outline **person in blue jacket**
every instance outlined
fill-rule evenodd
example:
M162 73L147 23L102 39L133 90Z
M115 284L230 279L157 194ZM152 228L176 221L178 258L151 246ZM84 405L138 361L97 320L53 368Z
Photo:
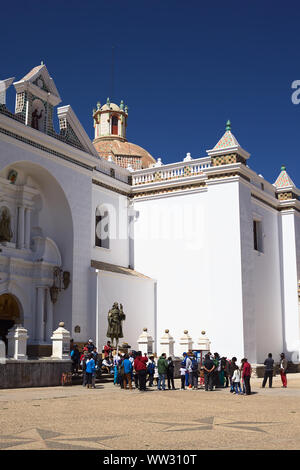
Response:
M92 355L93 354L89 354L86 363L86 380L87 388L92 388L92 381L93 375L95 372L95 362ZM95 389L95 386L94 387Z

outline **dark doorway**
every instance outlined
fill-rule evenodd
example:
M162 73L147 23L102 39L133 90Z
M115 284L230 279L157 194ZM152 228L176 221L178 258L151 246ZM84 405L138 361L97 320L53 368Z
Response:
M7 351L7 340L6 336L9 329L13 327L15 323L20 323L21 321L20 314L20 310L18 302L14 296L8 293L0 295L0 339L5 342Z
M6 337L9 329L13 327L14 323L15 323L14 320L1 320L0 318L0 339L5 342L6 348L6 354L7 352L7 339Z

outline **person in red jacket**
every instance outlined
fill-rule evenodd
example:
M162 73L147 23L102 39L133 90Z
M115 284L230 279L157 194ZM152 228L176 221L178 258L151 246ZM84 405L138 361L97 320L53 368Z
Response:
M146 383L147 365L148 359L146 355L142 357L142 353L139 351L137 354L136 358L134 361L134 368L138 375L139 381L139 390L142 391L146 391Z
M107 343L104 347L104 357L107 358L110 356L113 350L113 348L111 346L111 342L109 341L107 341Z
M245 386L246 391L246 395L250 395L251 394L250 379L252 371L251 365L248 362L247 358L243 358L241 361L242 365L241 369L242 371L242 376Z

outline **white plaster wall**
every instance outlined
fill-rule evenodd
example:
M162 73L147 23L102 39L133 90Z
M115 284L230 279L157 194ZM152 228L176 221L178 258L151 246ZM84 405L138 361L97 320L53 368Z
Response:
M127 267L129 266L129 249L128 226L128 204L127 197L101 187L94 184L92 190L92 220L90 237L91 239L91 259ZM104 204L109 209L110 231L110 245L109 249L98 247L95 246L95 220L96 208Z
M137 340L144 327L148 327L148 332L155 337L155 282L151 279L141 278L128 275L121 275L102 271L97 274L98 280L98 294L99 342L98 347L100 351L109 339L106 337L107 329L107 318L108 312L112 307L113 303L117 302L122 304L126 319L123 323L123 333L124 337L119 343L124 341L130 344L133 349L138 350Z
M297 290L298 286L297 259L296 251L300 245L296 241L296 225L297 227L297 238L299 231L299 224L293 211L281 211L280 220L282 233L281 238L282 262L283 284L283 297L284 309L283 318L284 340L284 350L287 354L288 358L293 360L293 362L299 362L299 353L300 349L299 334L300 323L299 319L298 300L298 295Z
M296 249L297 269L297 276L298 282L300 279L300 214L299 212L295 212L295 231L296 245Z
M278 214L275 210L251 197L251 190L241 182L240 190L241 234L242 258L243 293L243 306L245 349L245 354L252 363L263 363L269 352L278 360L283 347L282 336L282 308L281 283L280 246L278 220ZM263 253L254 250L253 229L253 221L254 217L261 221L263 236Z
M243 333L239 218L238 183L234 181L226 184L210 184L207 191L183 195L176 195L135 202L135 210L139 212L135 225L134 251L135 269L157 279L157 320L158 340L167 327L175 340L175 354L177 354L180 338L186 328L194 341L194 348L203 328L211 341L211 349L227 356L237 355L240 359L243 354Z
M104 113L100 115L100 134L101 136L110 134L110 117L109 113Z

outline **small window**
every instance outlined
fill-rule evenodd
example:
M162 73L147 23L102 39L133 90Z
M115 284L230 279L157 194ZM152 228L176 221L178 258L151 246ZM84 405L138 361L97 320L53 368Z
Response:
M108 211L105 211L101 213L100 212L97 208L95 220L95 246L104 248L109 249L109 216Z
M253 244L254 250L255 250L259 252L263 252L262 233L262 222L257 220L253 220L253 238L254 246Z
M112 119L112 132L110 132L114 135L118 135L118 118L115 116L113 116Z

